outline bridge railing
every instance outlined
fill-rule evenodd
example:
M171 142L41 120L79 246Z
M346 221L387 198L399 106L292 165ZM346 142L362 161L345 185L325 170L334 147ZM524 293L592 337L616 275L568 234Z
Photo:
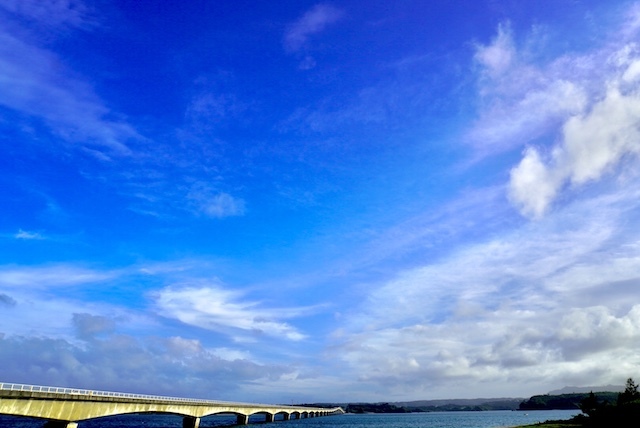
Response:
M173 397L152 395L116 392L59 387L33 385L9 383L0 383L0 390L35 392L57 394L64 395L105 397L124 398L138 400L155 400L194 404L236 405L241 403L223 401L196 399L180 397ZM260 406L277 407L273 405L262 405Z
M300 409L302 406L292 406L268 404L246 403L188 398L128 393L114 392L61 387L32 385L0 382L0 391L19 391L44 393L64 395L96 397L124 398L134 400L151 400L178 403L204 405L240 406L278 409L279 408L291 408ZM318 409L309 407L308 410L320 410ZM330 411L337 409L321 409Z

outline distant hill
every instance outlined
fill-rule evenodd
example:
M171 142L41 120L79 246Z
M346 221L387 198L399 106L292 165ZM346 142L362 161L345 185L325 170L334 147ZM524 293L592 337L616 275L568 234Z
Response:
M339 406L349 413L412 413L427 412L450 411L475 411L498 410L516 410L524 398L486 398L484 399L456 399L434 400L423 400L402 402L356 403L312 403L313 406L320 407L334 407ZM304 405L312 405L308 403Z
M549 394L537 395L527 398L507 398L447 399L368 403L363 402L349 403L311 403L317 407L335 407L339 406L349 413L410 413L448 411L475 411L498 410L536 410L567 409L578 409L581 402L592 391L597 394L599 402L615 402L619 392L623 391L624 387L613 385L605 386L583 387L567 387L549 392Z
M511 403L515 402L517 403L521 402L524 398L508 398L504 397L502 398L488 398L466 399L451 399L429 400L421 400L401 402L394 402L394 405L406 407L434 407L451 405L466 406L475 406L490 403Z
M574 393L554 395L536 395L521 403L518 410L547 410L580 409L580 405L590 394L586 392ZM604 391L596 393L597 400L602 403L604 402L615 403L619 394L618 392L608 391Z
M602 392L620 392L624 391L625 387L621 385L608 385L604 386L593 386L583 387L567 386L557 390L550 391L547 395L557 395L577 393Z

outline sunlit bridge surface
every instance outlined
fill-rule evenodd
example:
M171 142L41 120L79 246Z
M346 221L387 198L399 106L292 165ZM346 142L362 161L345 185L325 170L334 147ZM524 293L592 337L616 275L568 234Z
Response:
M202 417L219 414L228 414L235 415L237 424L248 424L252 415L264 415L264 422L273 422L278 416L284 420L317 417L345 413L340 407L330 409L315 407L246 403L126 393L69 388L8 383L0 383L0 414L45 419L47 428L75 428L82 421L100 417L134 413L162 413L183 416L182 423L183 428L198 428Z

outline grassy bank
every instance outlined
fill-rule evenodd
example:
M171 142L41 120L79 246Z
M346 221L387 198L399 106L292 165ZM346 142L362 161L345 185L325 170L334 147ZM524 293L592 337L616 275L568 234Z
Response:
M519 426L513 428L576 428L581 426L580 423L569 420L561 420L559 421L549 421L528 425Z
M561 423L557 423L551 422L553 423L541 423L516 427L513 428L576 428L577 425L573 424Z

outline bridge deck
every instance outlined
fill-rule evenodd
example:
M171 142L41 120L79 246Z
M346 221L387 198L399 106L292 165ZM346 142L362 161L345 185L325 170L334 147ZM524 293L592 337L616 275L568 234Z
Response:
M256 414L264 414L267 422L272 422L276 414L282 414L287 421L292 416L297 418L323 416L344 413L340 407L331 409L314 407L245 403L126 393L8 383L0 383L0 414L41 418L49 421L46 426L55 428L60 427L76 428L78 421L105 416L132 413L170 413L184 416L183 428L198 428L200 418L210 415L224 413L236 415L238 424L247 424L250 416Z

